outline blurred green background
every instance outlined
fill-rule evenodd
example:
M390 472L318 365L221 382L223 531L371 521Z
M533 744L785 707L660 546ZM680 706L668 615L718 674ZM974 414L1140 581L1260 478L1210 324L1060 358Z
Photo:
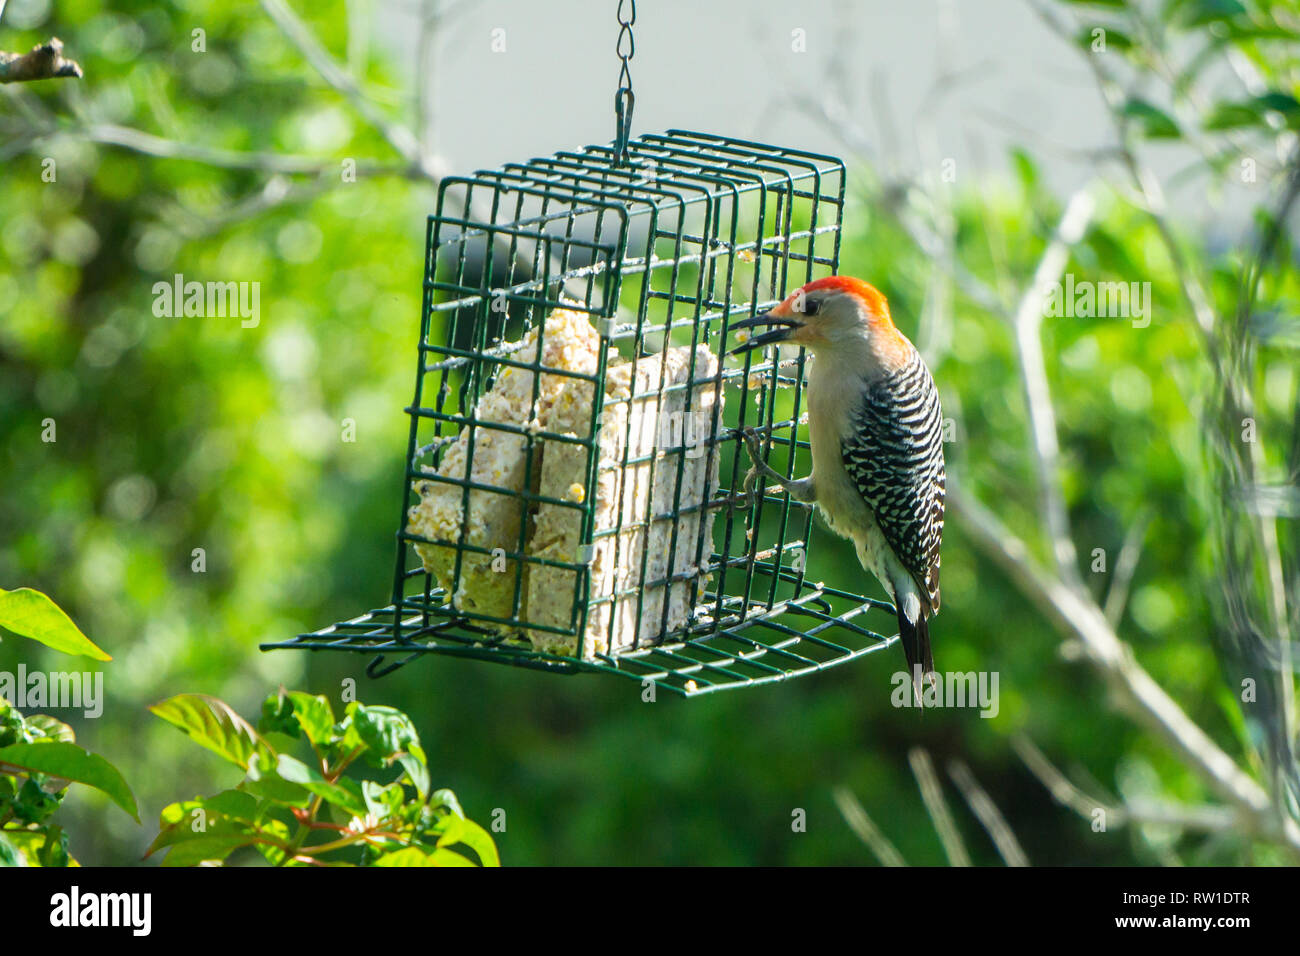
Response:
M392 150L316 77L256 5L119 3L111 13L89 0L59 0L56 20L0 29L4 49L26 49L56 29L88 78L3 91L0 120L0 586L44 589L115 659L104 667L107 705L98 721L56 711L77 728L79 742L115 761L135 789L146 823L141 828L84 788L68 799L65 823L82 864L133 863L144 852L163 804L235 783L229 770L144 711L147 704L182 690L218 695L249 716L278 684L333 696L352 678L362 701L399 706L416 719L437 785L452 787L476 820L503 808L508 830L495 835L505 864L854 864L872 861L834 806L832 788L847 785L910 863L946 861L907 762L912 747L968 762L1037 864L1269 861L1271 852L1232 835L1208 841L1162 827L1113 827L1102 834L1053 801L1007 745L1023 732L1058 764L1103 792L1196 801L1206 794L1168 751L1114 711L1105 683L1060 655L1058 635L950 520L944 540L944 611L932 627L941 670L999 672L1000 713L892 709L893 651L783 686L644 705L636 683L587 676L563 678L451 659L421 660L376 683L363 677L364 657L259 652L255 647L388 603L419 307L424 229L434 190L420 178L367 172L365 163L393 164ZM1109 190L1095 224L1073 253L1070 270L1098 281L1152 281L1154 306L1149 329L1112 319L1048 319L1043 331L1061 432L1069 509L1088 587L1104 596L1110 574L1089 572L1093 548L1105 549L1109 571L1133 523L1151 521L1119 630L1151 673L1230 754L1252 748L1211 644L1213 577L1197 398L1208 374L1150 221ZM933 368L957 431L948 466L1014 529L1036 541L1036 488L1008 323L957 293ZM1062 210L1029 153L1017 153L1006 177L953 187L951 232L962 264L1016 300ZM906 334L916 334L936 266L887 214L887 182L863 165L853 167L841 270L877 283ZM327 157L324 175L284 178L93 143L119 124L212 148ZM154 317L152 284L173 276L260 281L262 322ZM817 523L808 577L879 596L848 548ZM1260 418L1286 420L1296 390L1294 352L1261 358ZM67 661L10 638L0 644L0 669L68 667ZM330 50L347 45L342 3L313 6L309 22ZM999 862L977 822L949 786L949 798L976 863ZM356 183L340 184L336 157L355 157L364 167ZM198 58L181 42L200 16L208 51ZM205 549L206 572L191 571L194 548ZM58 441L42 442L44 420L54 419ZM343 419L355 420L355 442L341 441ZM57 182L42 181L44 160L54 159ZM797 809L807 811L806 833L791 829ZM1222 252L1225 289L1235 255Z

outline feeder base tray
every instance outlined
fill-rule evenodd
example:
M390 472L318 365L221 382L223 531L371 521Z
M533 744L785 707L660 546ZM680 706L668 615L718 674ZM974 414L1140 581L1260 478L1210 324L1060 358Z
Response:
M865 623L866 613L874 609L888 613L891 622L894 614L891 604L803 581L795 597L777 604L769 611L743 618L741 598L724 598L722 619L701 621L655 646L583 660L546 654L478 626L443 606L426 606L422 600L407 600L401 606L400 625L393 604L287 641L262 644L261 649L298 649L344 651L376 655L366 670L370 677L381 677L425 653L472 658L565 674L588 672L619 675L688 697L785 680L835 666L889 646L898 639L872 631ZM716 609L717 595L707 595L699 606Z

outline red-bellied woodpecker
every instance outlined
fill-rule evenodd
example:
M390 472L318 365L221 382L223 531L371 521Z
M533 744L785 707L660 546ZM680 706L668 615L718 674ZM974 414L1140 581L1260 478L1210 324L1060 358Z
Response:
M893 326L886 298L870 284L851 277L828 277L806 284L770 311L734 324L732 329L767 328L732 352L779 343L804 346L814 355L806 386L813 472L801 480L787 479L766 465L757 433L751 428L743 433L754 465L746 479L747 490L759 475L784 487L793 499L817 505L833 531L853 541L861 564L878 578L896 605L900 638L919 703L922 677L934 671L927 619L940 608L939 570L946 480L942 440L942 417L938 393L928 368L909 340Z

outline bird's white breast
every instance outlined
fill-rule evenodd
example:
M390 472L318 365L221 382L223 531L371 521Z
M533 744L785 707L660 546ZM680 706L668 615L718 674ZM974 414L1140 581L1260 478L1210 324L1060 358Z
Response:
M852 432L854 410L852 397L861 393L863 386L862 377L836 360L818 359L812 363L807 392L814 484L819 504L828 523L835 532L858 542L869 531L875 529L875 520L856 486L845 470L842 458L842 438Z
M829 358L824 355L812 363L807 390L814 484L818 506L832 531L852 541L861 564L881 582L891 599L897 600L900 588L907 594L915 590L915 586L880 531L872 512L845 468L842 457L842 439L856 430L856 397L862 394L866 386L862 362L832 354Z

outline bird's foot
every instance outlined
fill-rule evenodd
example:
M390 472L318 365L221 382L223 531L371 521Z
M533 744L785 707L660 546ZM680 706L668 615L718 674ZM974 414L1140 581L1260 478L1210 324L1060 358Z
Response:
M748 426L743 429L742 433L752 464L745 477L743 486L746 495L751 495L758 478L763 472L761 466L765 464L760 439L757 431L753 428Z

